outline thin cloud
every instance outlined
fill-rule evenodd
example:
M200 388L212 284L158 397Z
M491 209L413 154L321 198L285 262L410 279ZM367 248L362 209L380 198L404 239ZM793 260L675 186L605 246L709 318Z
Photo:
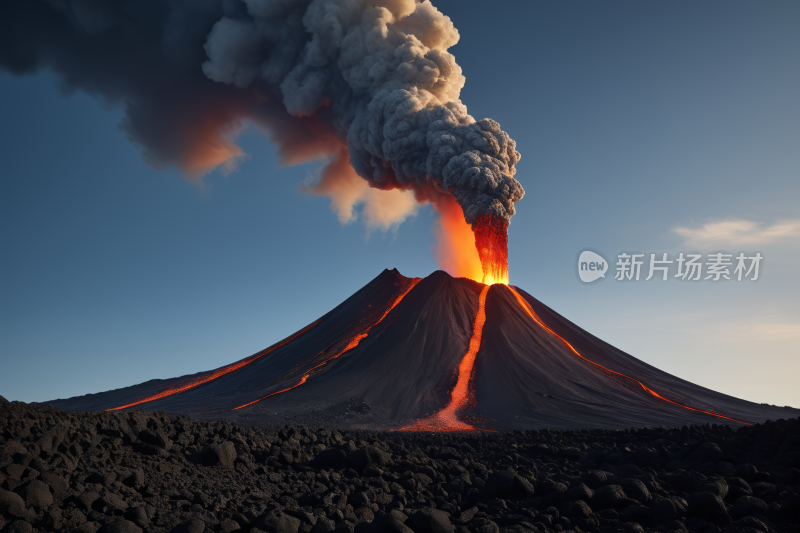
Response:
M760 246L779 241L800 239L800 220L788 220L778 221L771 225L742 219L730 219L722 221L710 222L695 228L680 226L675 227L671 230L684 237L687 245L695 247L699 249L726 246Z

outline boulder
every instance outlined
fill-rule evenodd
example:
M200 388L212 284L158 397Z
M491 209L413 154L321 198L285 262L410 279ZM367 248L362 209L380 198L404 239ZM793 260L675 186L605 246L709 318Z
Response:
M560 509L560 515L573 518L582 518L584 519L591 518L594 514L588 504L581 500L576 500L574 501L570 501L563 504Z
M733 473L733 477L738 477L743 479L749 482L751 481L755 481L758 473L757 469L754 465L750 464L741 464L736 467Z
M476 519L477 525L477 529L478 533L500 533L499 527L494 521L487 519Z
M93 508L98 507L103 510L104 514L109 514L119 512L124 512L128 507L127 502L118 495L111 492L107 492L93 504Z
M450 520L450 515L443 511L432 508L427 508L416 512L409 517L409 521L414 531L418 533L454 533L455 529Z
M74 533L97 533L101 527L99 523L94 521L90 521L82 524L77 527L74 531Z
M668 497L654 502L652 506L653 516L654 523L666 523L678 520L682 520L686 515L688 511L688 503L683 498L677 497Z
M742 496L752 496L753 492L751 486L744 479L737 477L729 477L725 479L728 486L728 490L726 498L730 501L735 501Z
M172 442L163 430L153 431L149 429L145 429L140 431L138 435L139 440L147 444L159 447L167 451L171 450Z
M773 483L765 482L755 482L751 484L751 488L755 496L761 499L769 499L774 497L779 493L776 487Z
M267 533L298 533L301 522L298 518L293 517L280 511L273 511L260 516L256 526Z
M343 464L347 455L343 450L332 448L320 451L310 464L315 468L334 468Z
M231 533L241 529L240 525L235 521L229 518L221 521L218 526L218 533Z
M227 442L217 443L208 446L204 449L203 456L203 463L208 466L212 466L219 465L225 468L232 469L234 468L234 462L237 457L236 449L232 442L226 441Z
M4 533L33 533L33 528L31 524L25 521L20 520L16 520L9 525L4 529Z
M368 446L357 450L351 453L346 458L346 463L357 470L363 470L372 466L380 468L389 463L389 457L387 453L380 449L372 446Z
M171 533L203 533L205 530L205 524L200 518L194 517L189 520L183 522L179 524L171 530Z
M593 489L596 489L606 484L607 484L608 478L611 474L604 471L598 470L593 470L585 474L582 478L583 482L589 487Z
M627 496L620 485L606 485L594 491L594 495L592 503L593 506L598 509L611 508L616 508Z
M130 475L126 476L123 480L123 484L124 484L135 489L139 489L143 487L145 483L145 476L143 471L140 467L132 471Z
M769 506L762 500L752 496L741 496L734 502L733 507L732 514L737 517L742 517L752 515L760 515L764 516L768 514Z
M483 490L486 495L490 497L523 498L533 496L534 492L534 487L526 480L517 474L509 471L496 471L489 475L484 486Z
M84 491L76 498L75 502L78 508L87 511L91 510L94 502L100 498L100 494L94 491Z
M687 460L696 463L714 462L715 464L722 460L723 452L717 445L710 442L704 442L688 455Z
M57 474L50 472L43 472L40 477L43 481L47 483L57 499L61 499L66 494L69 489L69 484L65 478Z
M336 525L334 521L324 517L320 517L317 521L315 525L311 529L311 533L328 533L333 531L336 529Z
M721 461L716 464L714 469L716 473L724 477L732 477L735 470L735 466L731 463L725 461Z
M695 516L709 521L715 524L727 524L732 521L723 502L717 495L707 492L698 492L687 497L688 511L689 516Z
M749 516L732 523L731 527L741 531L745 531L745 532L754 530L765 533L769 533L770 529L763 522L752 516Z
M16 518L27 518L29 514L26 509L25 502L18 494L0 488L0 511Z
M630 505L621 510L620 515L620 519L625 522L631 522L639 524L649 522L652 517L652 510L648 507L637 505Z
M397 510L392 510L391 512L379 514L373 522L373 530L377 533L414 533L414 531L404 523L409 519L406 515Z
M706 480L708 481L700 486L700 492L708 492L714 494L723 500L727 497L728 491L728 483L722 477L713 477Z
M101 527L96 533L143 533L143 530L138 526L132 522L123 518L112 518Z
M591 502L594 497L594 491L586 486L584 483L580 483L571 487L562 494L563 501L567 501L580 500L587 503Z
M43 509L53 504L53 497L48 485L44 482L39 480L31 480L25 487L23 492L25 503L29 506L33 506L39 509Z
M623 489L625 495L636 500L641 503L645 503L651 500L651 494L643 482L635 478L627 478L617 481L618 485Z

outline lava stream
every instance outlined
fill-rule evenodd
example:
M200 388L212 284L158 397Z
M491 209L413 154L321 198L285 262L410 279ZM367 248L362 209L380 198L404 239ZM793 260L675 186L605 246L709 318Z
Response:
M457 383L452 391L449 403L441 410L430 417L401 428L401 431L472 431L477 428L457 419L457 413L468 408L473 401L473 396L469 391L469 383L471 379L477 354L481 343L482 333L486 318L485 305L487 295L490 285L485 285L479 296L479 305L468 350L459 365Z
M508 231L509 221L497 216L484 215L478 218L476 222L472 227L475 239L475 243L479 256L483 272L482 282L488 285L497 283L508 284Z
M295 388L305 383L314 371L326 365L333 360L359 345L362 340L367 337L369 332L374 326L378 325L399 302L423 279L421 278L412 278L407 281L405 286L385 310L378 320L371 324L360 333L352 338L344 348L331 357L307 371L301 378L299 382L288 388L275 392L269 394L258 399L234 408L230 410L237 410L254 404L265 399L290 390Z
M216 369L210 374L196 378L184 383L172 386L156 394L128 404L114 408L106 409L106 411L111 411L123 409L159 399L183 392L228 374L245 366L281 347L287 344L312 328L318 324L322 319L322 317L294 335L267 349L235 363Z
M527 301L512 287L508 286L521 306L532 319L544 329L556 337L574 354L581 359L605 372L613 374L634 382L643 388L646 392L659 399L678 406L694 411L700 412L739 423L749 425L753 425L754 423L731 418L718 413L695 408L689 406L666 398L646 386L638 380L626 375L609 369L583 356L567 341L546 325L538 316Z
M231 410L237 410L248 406L256 403L272 396L288 391L297 387L305 383L309 377L308 374L304 374L298 383L292 386L282 390L274 392L270 394L258 399L233 409Z

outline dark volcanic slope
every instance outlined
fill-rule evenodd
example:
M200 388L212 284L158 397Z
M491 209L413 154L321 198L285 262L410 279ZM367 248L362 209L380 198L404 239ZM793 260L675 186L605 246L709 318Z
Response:
M63 410L147 409L217 418L240 418L272 423L288 419L307 424L330 424L366 428L397 428L444 408L458 376L458 367L469 345L478 308L478 297L483 285L461 278L455 279L440 270L425 279L403 277L395 270L386 270L355 294L314 323L256 355L218 370L170 380L156 380L115 391L51 402ZM639 426L755 422L800 415L798 410L756 404L721 394L669 375L597 339L520 290L496 284L489 289L485 306L485 325L470 384L472 407L458 416L486 428L617 428Z
M435 409L446 401L450 381L467 347L477 306L477 294L480 284L453 278L443 272L437 272L422 280L369 335L359 346L326 371L291 393L279 396L267 405L256 404L250 408L253 415L273 409L296 412L309 402L309 398L327 400L325 407L354 397L366 402L371 408L370 418L375 421L412 419Z
M385 308L400 291L403 284L410 281L395 270L386 270L337 307L322 317L316 325L286 344L280 345L295 334L277 343L278 348L270 352L268 348L259 353L269 352L237 370L180 393L135 406L135 408L173 412L194 413L234 408L295 384L301 379L303 372L322 362L342 348L353 336L357 327L370 319L379 310ZM114 408L148 397L171 386L175 386L212 373L208 372L169 380L155 380L122 389L51 402L61 409L78 410L102 410Z
M648 365L602 341L568 321L520 289L515 289L531 306L536 315L559 336L569 342L581 356L597 364L592 364L573 353L562 340L533 321L507 286L495 285L490 289L486 306L487 319L476 371L476 404L473 411L508 428L583 428L600 427L615 428L648 425L678 426L688 423L731 423L735 421L692 410L657 397L644 389L636 380L664 398L699 410L713 412L741 421L761 421L797 415L797 410L761 405L731 397L682 380ZM628 379L613 372L634 378Z

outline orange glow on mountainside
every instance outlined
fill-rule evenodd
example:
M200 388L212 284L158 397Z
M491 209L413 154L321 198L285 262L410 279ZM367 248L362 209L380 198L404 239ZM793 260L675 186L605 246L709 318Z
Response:
M431 251L439 267L454 277L463 277L481 282L483 278L483 272L478 252L475 246L475 237L471 227L465 220L462 209L451 195L443 195L437 202L433 203L434 208L440 216L438 224L432 229L438 243L431 246Z
M584 357L567 341L542 322L530 305L513 287L508 286L525 312L538 324L544 329L556 337L575 355L581 359L606 373L613 374L636 383L649 394L666 402L694 411L700 412L721 418L748 425L752 425L755 423L735 419L718 413L695 408L689 406L666 398L646 386L641 382L629 376L609 369Z
M230 364L215 370L210 374L196 378L184 383L171 386L156 394L122 406L108 409L105 411L112 411L119 410L145 403L183 392L228 374L245 366L281 347L287 344L312 328L318 324L322 319L322 317L294 335L263 351L235 363Z
M347 352L358 346L361 341L368 336L369 331L375 326L379 324L389 313L423 278L409 278L405 283L398 294L385 309L381 316L360 332L353 336L345 346L333 355L304 373L299 382L293 386L276 392L271 393L258 399L234 408L231 410L238 410L256 403L270 397L287 391L295 388L305 383L312 373Z
M401 428L401 431L434 431L438 432L457 431L471 431L477 429L470 425L457 419L458 412L468 409L474 402L474 396L469 390L469 385L474 368L476 357L481 343L483 328L486 320L485 307L486 298L490 286L486 285L482 289L479 298L479 306L473 327L473 331L468 350L459 365L457 382L451 393L451 399L444 408L430 417Z
M473 227L475 246L478 252L482 268L482 282L489 285L497 283L508 284L508 236L507 232L509 223L505 218L487 215L479 217Z
M299 382L292 386L282 390L274 392L263 397L233 409L231 410L237 410L243 408L261 401L272 396L286 392L295 388L305 383L310 375L306 374L302 376Z

